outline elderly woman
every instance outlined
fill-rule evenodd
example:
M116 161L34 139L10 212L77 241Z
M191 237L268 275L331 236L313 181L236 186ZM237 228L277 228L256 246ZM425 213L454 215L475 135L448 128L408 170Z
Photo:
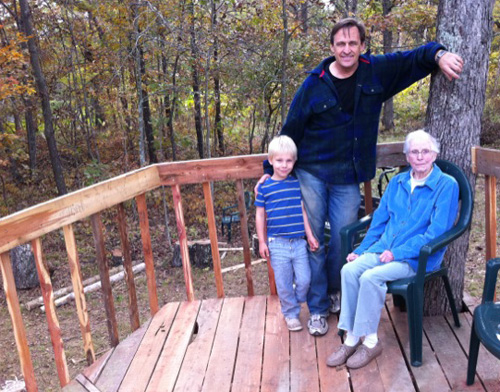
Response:
M327 360L327 365L332 366L346 365L350 368L359 368L365 366L382 352L382 347L376 335L387 290L386 282L415 276L417 268L419 251L422 246L452 227L458 211L458 184L453 178L443 173L434 162L439 152L439 145L435 138L422 130L418 130L407 135L404 146L404 152L412 169L394 177L389 183L378 208L374 214L370 229L358 248L347 256L347 262L341 272L341 284L342 288L341 311L338 327L348 332L345 341ZM445 249L429 257L426 271L432 271L440 265Z

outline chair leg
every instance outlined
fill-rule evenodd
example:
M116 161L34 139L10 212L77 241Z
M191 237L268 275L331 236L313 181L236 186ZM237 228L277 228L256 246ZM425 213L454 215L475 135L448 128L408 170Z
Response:
M472 385L474 382L476 369L480 342L476 334L475 329L475 325L474 320L471 327L471 334L469 352L468 364L467 373L467 379L466 381L467 385Z
M422 347L423 325L423 290L413 290L409 287L407 298L407 309L410 346L410 361L412 366L417 367L422 366Z
M228 226L228 231L227 229L228 234L227 239L228 237L228 243L231 242L231 234L232 236L231 227L231 223L229 223Z
M445 288L448 298L453 317L454 321L456 327L461 327L460 323L453 295L449 281L449 279L447 275L443 275L442 277Z

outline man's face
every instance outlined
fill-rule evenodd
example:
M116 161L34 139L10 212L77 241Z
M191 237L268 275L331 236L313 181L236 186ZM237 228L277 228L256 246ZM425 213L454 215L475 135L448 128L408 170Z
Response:
M334 41L331 46L331 50L336 60L338 66L342 69L347 72L357 67L360 54L365 50L365 44L361 42L358 28L354 26L343 28L334 35Z

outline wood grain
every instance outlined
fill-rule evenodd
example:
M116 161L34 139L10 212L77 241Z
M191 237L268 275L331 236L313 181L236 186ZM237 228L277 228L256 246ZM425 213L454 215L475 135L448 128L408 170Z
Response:
M38 391L34 373L33 365L29 349L22 317L14 279L9 253L2 253L0 256L0 269L2 274L3 286L6 297L7 304L12 323L14 335L19 356L22 371L27 391L32 392Z
M125 209L123 203L117 204L117 224L120 235L120 239L122 248L124 272L125 272L125 280L127 285L128 295L128 303L130 323L132 331L136 330L140 327L139 314L137 302L136 285L135 287L134 274L132 268L132 262L130 246L128 236Z
M242 179L236 181L236 185L238 200L238 207L240 215L240 220L241 234L243 247L243 251L245 267L245 271L247 282L247 293L250 297L254 295L254 290L252 273L251 266L251 258L250 243L248 229L248 220L246 208L245 204L244 187Z
M149 222L145 194L140 194L135 198L138 211L141 234L142 245L143 245L144 260L146 267L146 272L150 309L151 316L153 316L157 313L159 309L154 264L150 233L149 226Z
M224 290L223 279L221 269L221 262L218 244L217 230L214 211L212 194L211 190L210 183L206 182L203 185L204 196L205 202L208 221L209 236L211 245L211 250L217 295L218 299L224 297Z
M53 289L48 269L47 269L43 259L42 247L40 238L32 241L32 248L35 260L35 263L39 279L41 291L45 307L45 311L49 332L54 353L57 371L61 387L63 387L70 382L70 381L65 352L63 346L59 321L57 317L54 301Z
M71 276L73 291L75 294L75 302L84 348L84 354L88 365L92 364L95 360L95 354L92 341L90 324L82 280L81 268L78 256L77 248L72 225L65 225L63 229Z

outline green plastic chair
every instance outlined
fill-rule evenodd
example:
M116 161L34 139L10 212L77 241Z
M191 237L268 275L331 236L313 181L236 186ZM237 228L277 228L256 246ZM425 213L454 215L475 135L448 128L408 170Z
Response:
M240 222L241 218L238 208L238 204L233 204L235 205L227 206L222 208L221 225L221 231L223 237L226 228L227 233L227 242L231 242L232 234L232 224ZM244 192L245 207L247 212L248 212L251 206L252 200L252 193L248 191Z
M488 261L486 269L485 282L483 291L482 302L474 311L473 321L471 331L467 376L467 385L472 385L474 381L480 343L482 343L486 349L499 359L500 357L500 342L498 334L500 333L500 303L494 303L494 296L498 272L500 269L500 258L496 258Z
M473 207L472 190L468 180L462 170L451 162L443 160L435 160L437 164L443 172L455 178L459 186L460 209L458 219L452 228L420 248L419 263L417 274L413 278L396 280L388 283L388 293L393 294L395 305L401 308L406 305L409 329L410 351L410 361L413 367L421 366L422 362L423 304L424 296L424 283L432 279L441 278L444 284L456 327L460 326L457 312L448 276L448 269L443 266L432 272L426 273L426 267L429 256L461 236L469 226L471 222ZM366 232L371 221L372 217L369 215L356 222L341 229L341 252L342 260L346 260L347 255L360 243L356 239L362 238L364 232Z

